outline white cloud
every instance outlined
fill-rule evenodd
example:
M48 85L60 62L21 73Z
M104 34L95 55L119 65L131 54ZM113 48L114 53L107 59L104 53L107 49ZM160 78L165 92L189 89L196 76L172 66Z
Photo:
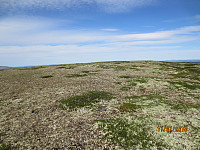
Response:
M148 5L152 4L158 0L0 0L0 11L1 9L4 13L8 12L12 12L15 13L18 11L22 11L28 9L29 9L29 11L36 9L41 9L52 10L50 9L57 10L64 10L72 8L79 8L84 7L89 5L93 6L97 6L97 7L102 9L107 12L122 12L127 11L132 8L141 6Z
M31 57L31 55L40 54L39 56L47 56L52 55L50 56L57 55L64 55L72 53L80 54L83 53L95 53L114 52L121 52L121 51L123 47L123 51L140 51L163 50L169 50L171 49L176 50L180 48L179 46L147 46L149 47L143 46L130 46L125 47L122 45L118 45L116 44L111 47L107 46L99 45L85 45L81 46L75 45L59 45L55 46L47 45L25 46L0 46L0 52L1 56L6 55L22 55L20 54L26 55ZM94 50L95 48L95 52Z
M15 66L40 65L49 64L57 64L85 62L99 61L118 60L159 60L182 59L189 59L194 58L198 59L199 54L200 50L200 47L196 49L183 49L179 47L174 46L156 46L140 47L142 46L137 47L122 47L124 46L118 47L117 45L113 47L101 47L93 45L86 46L68 45L50 46L46 45L40 45L36 46L27 46L19 47L21 46L0 47L0 65ZM94 51L95 48L95 53ZM123 52L122 49L123 48Z
M128 11L132 8L139 7L152 4L157 0L96 0L96 3L100 5L99 6L105 10L105 11L110 12L124 12Z
M0 33L5 33L4 35L14 32L12 33L17 33L25 32L33 30L44 29L42 30L49 28L53 26L55 26L55 21L53 22L47 19L43 18L40 18L29 17L25 18L9 18L1 19L0 22ZM48 23L48 27L47 25Z
M180 46L183 42L185 43L196 40L200 40L200 26L188 26L172 30L160 31L148 33L134 34L122 34L123 31L117 32L107 32L100 30L95 31L93 30L71 30L68 28L65 30L58 30L57 26L63 23L62 20L49 20L32 18L18 19L8 19L0 19L0 64L3 65L3 59L5 63L12 58L14 59L16 57L23 59L27 58L39 60L43 58L53 58L57 59L61 57L65 60L64 57L65 56L71 59L70 56L76 57L78 55L83 55L91 53L101 54L106 53L106 58L108 52L110 57L111 54L120 53L117 55L121 56L124 51L133 53L142 59L142 54L149 54L151 50L155 52L152 53L157 54L156 52L165 51L165 52L171 50L171 53L175 52L177 54L184 49L189 49L193 46L182 47ZM194 56L198 56L198 47L200 53L200 45L196 44L196 50L193 54ZM114 27L109 29L106 29L106 31L115 31ZM54 63L53 61L48 60L49 62ZM151 54L151 55L153 59L153 55Z
M200 14L199 14L195 16L195 19L199 21L200 21Z
M110 28L106 28L108 29L102 29L100 30L107 31L118 31L118 29Z
M79 45L81 44L92 45L98 43L109 45L115 43L119 43L123 45L129 44L132 45L144 45L165 44L185 42L193 40L200 39L200 26L191 26L179 28L174 30L160 31L148 33L134 34L117 34L112 32L108 32L85 30L72 30L68 29L64 30L57 30L56 26L59 26L59 20L32 19L30 18L29 20L25 19L4 19L0 20L0 41L1 45L51 45L53 44L58 45L75 44ZM109 29L104 29L104 31L115 31L118 29L111 28Z

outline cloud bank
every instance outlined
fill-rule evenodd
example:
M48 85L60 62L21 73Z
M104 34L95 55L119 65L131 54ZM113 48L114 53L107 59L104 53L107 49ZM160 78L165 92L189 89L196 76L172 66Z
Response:
M86 45L94 44L109 45L117 44L126 45L144 45L165 44L178 43L183 42L200 39L200 26L188 26L171 30L153 32L149 33L131 34L119 34L117 29L112 28L104 29L99 29L99 31L85 30L56 29L56 26L59 26L59 22L63 23L58 20L52 20L36 19L33 18L29 19L0 19L0 44L3 45L50 45L54 44L59 45L71 44ZM104 31L116 31L114 32L106 32Z
M108 28L95 30L91 29L77 30L68 28L62 29L56 27L63 24L62 20L39 18L8 18L4 19L0 19L0 65L9 65L11 60L15 60L16 66L19 66L23 64L29 64L28 60L39 60L41 64L48 64L48 62L55 63L64 63L66 59L78 62L80 58L85 58L85 60L91 61L104 61L99 57L104 58L116 54L113 59L118 57L122 58L138 59L136 58L145 59L154 58L158 60L159 54L163 57L159 59L169 59L170 53L172 57L180 54L180 59L191 56L199 56L200 48L200 44L192 45L190 43L197 43L200 39L200 26L187 26L171 30L158 31L146 33L134 34L123 34L123 31L112 28ZM189 44L185 47L184 47L185 43ZM31 64L36 64L36 62L32 62ZM92 58L90 60L86 57ZM99 58L96 58L98 54ZM60 61L61 57L63 61ZM24 60L27 59L27 62ZM46 60L43 62L40 61Z

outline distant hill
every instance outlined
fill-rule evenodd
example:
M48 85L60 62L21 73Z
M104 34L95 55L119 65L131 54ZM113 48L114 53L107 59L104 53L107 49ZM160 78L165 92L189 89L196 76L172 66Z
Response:
M4 69L8 69L12 67L2 66L0 66L0 70Z
M167 62L185 62L196 63L200 63L200 59L198 60L199 59L195 60L164 60Z

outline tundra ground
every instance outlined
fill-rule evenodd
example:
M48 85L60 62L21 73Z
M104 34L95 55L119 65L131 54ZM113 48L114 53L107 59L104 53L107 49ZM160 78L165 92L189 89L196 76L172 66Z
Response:
M170 149L174 150L191 149L198 149L200 146L200 86L200 63L176 63L149 61L114 61L112 62L105 62L74 64L69 64L21 68L16 68L0 70L0 143L1 145L0 150L13 147L13 149L32 149L39 150L50 149L54 150L77 149L160 149Z

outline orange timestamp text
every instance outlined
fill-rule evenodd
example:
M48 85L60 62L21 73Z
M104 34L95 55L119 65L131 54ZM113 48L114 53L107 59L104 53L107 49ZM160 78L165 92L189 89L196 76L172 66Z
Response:
M181 127L182 126L177 127L179 126L175 127L169 126L158 126L158 132L187 132L188 128L187 130L187 126Z

